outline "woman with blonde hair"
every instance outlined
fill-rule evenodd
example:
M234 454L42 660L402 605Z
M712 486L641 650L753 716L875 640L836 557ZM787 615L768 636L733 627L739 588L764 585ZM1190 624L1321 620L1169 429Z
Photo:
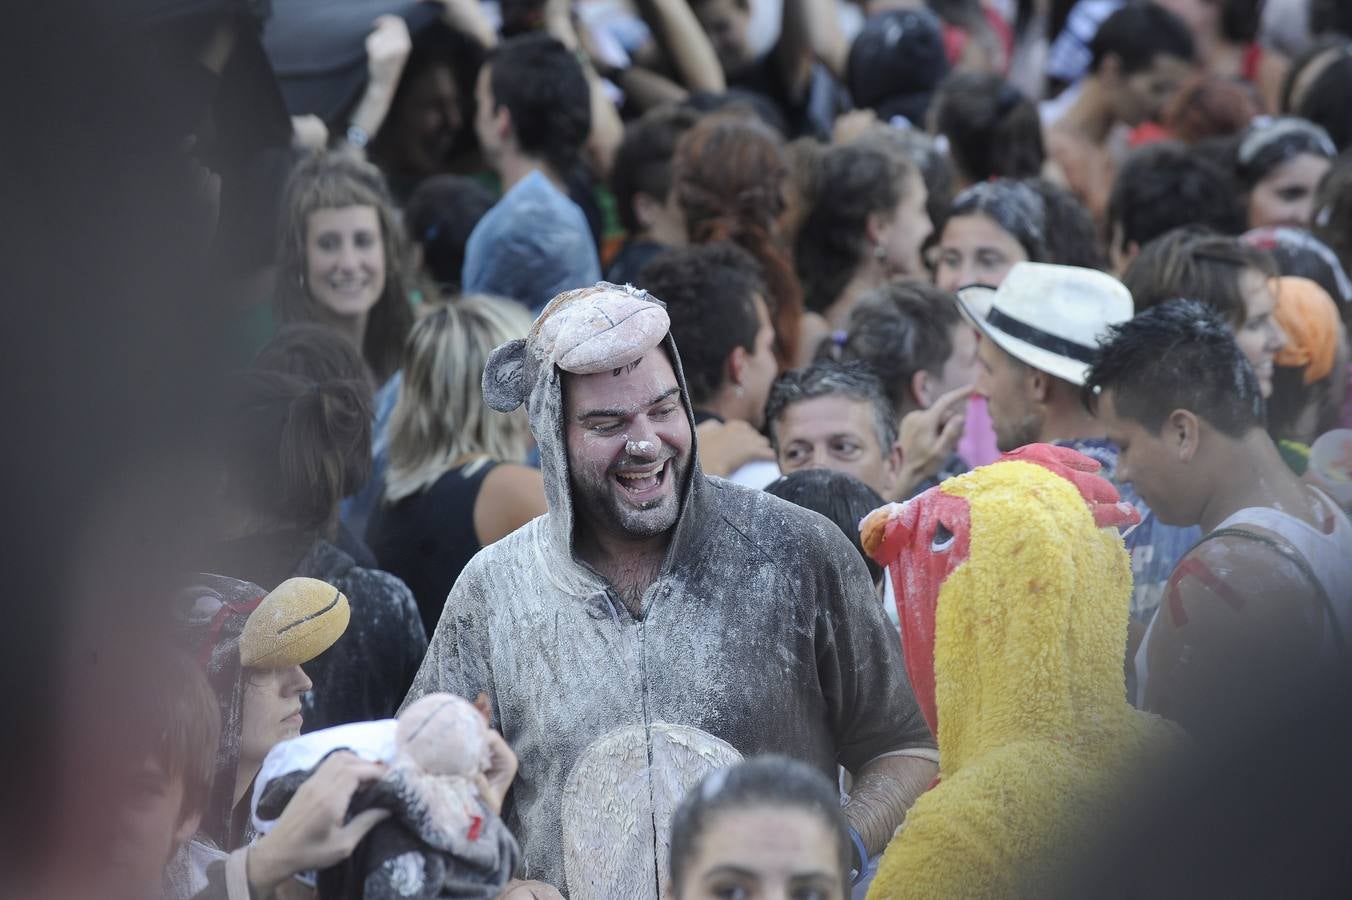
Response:
M366 538L382 567L402 578L412 588L429 635L435 629L446 597L462 569L478 551L546 511L543 481L539 471L522 464L531 446L525 410L503 415L484 405L481 388L484 365L495 346L526 335L533 323L524 308L512 301L486 296L469 296L440 307L421 318L411 331L403 357L403 381L389 425L389 460L383 501L372 517Z
M378 385L384 384L398 369L400 354L413 318L404 266L408 258L404 234L383 177L374 166L341 154L318 153L302 158L293 169L286 184L280 228L280 243L276 306L281 322L318 322L349 337L360 350Z

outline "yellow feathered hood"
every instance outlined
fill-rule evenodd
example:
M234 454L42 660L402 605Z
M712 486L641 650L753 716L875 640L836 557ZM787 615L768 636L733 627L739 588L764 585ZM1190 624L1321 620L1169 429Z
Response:
M1037 871L1050 871L1135 765L1161 744L1172 744L1170 728L1126 704L1123 670L1131 581L1129 560L1117 530L1096 523L1095 508L1115 509L1116 491L1092 473L1097 465L1077 454L1071 470L1057 470L1069 458L1042 447L1055 462L1002 461L950 480L905 505L881 509L865 523L865 542L894 577L909 665L924 665L926 618L931 616L933 705L940 756L940 782L915 804L886 854L869 897L969 897L1018 895Z

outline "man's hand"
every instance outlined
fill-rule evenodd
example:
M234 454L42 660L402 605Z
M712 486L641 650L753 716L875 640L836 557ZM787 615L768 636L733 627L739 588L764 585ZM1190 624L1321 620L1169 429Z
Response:
M368 79L367 85L350 118L350 125L364 133L367 140L374 138L383 123L392 102L405 64L411 51L411 39L405 22L400 16L386 14L378 17L373 21L373 30L366 39ZM364 155L364 142L347 145L359 155Z
M251 894L266 898L283 882L299 872L325 868L346 859L371 829L390 814L388 810L366 810L343 824L353 795L360 786L383 776L385 768L382 764L364 760L348 752L338 752L329 756L296 792L271 831L250 848L247 857L247 871Z
M699 456L701 467L706 474L725 477L748 463L755 461L774 461L775 455L767 439L746 422L739 420L720 422L711 419L697 426L696 433L699 443Z
M472 38L487 50L493 47L497 44L497 35L483 11L480 0L439 0L443 13L443 21L450 27Z
M962 437L965 420L964 406L972 392L971 386L952 390L942 396L928 409L913 411L901 419L898 442L902 453L902 470L897 487L898 499L909 497L916 485L938 473L946 459L953 453Z
M368 36L365 43L370 83L386 88L392 95L411 51L411 39L405 21L398 15L386 14L376 18L373 23L374 29Z
M295 149L305 151L320 151L327 145L329 137L328 129L322 119L316 115L291 116L292 128L292 145Z
M498 732L490 729L487 733L490 757L489 768L476 779L476 784L485 803L495 814L500 815L505 796L513 781L518 770L518 759L514 752Z

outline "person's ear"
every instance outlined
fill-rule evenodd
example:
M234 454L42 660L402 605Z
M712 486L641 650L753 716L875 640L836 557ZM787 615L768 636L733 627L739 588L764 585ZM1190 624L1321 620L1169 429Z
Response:
M748 351L743 347L739 345L733 348L725 363L725 369L726 383L731 386L741 388L743 382L748 361Z
M933 381L929 373L924 370L918 370L912 376L908 387L913 399L922 410L930 407L934 401L933 390Z
M867 215L865 223L865 236L871 249L882 244L891 223L891 218L878 212L872 212Z
M1052 377L1046 373L1030 366L1028 367L1029 383L1032 398L1037 404L1042 405L1046 403L1051 392Z
M187 843L197 832L200 826L202 816L201 812L197 811L181 818L173 836L173 846L175 851Z
M1171 447L1180 462L1189 463L1199 451L1201 438L1201 421L1189 410L1177 409L1169 415L1164 428L1164 438L1168 446Z
M493 127L500 140L506 141L514 137L514 128L510 111L506 105L500 105L494 110Z
M1097 74L1101 81L1107 86L1118 87L1122 80L1122 62L1119 56L1113 52L1105 55Z
M887 470L887 495L882 499L893 501L901 499L896 494L902 480L902 443L898 437L887 452L887 457L883 459L884 466Z
M653 227L663 207L662 202L643 192L635 192L632 202L634 215L644 231Z

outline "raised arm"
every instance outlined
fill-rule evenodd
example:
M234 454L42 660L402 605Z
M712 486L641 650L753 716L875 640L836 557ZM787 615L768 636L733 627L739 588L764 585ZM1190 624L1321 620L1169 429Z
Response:
M590 88L591 104L591 126L587 143L587 147L598 169L597 174L604 180L608 178L614 155L623 137L623 124L615 107L606 93L602 80L591 63L584 58L581 63ZM545 30L572 51L577 52L582 48L573 20L569 0L547 0L544 13Z
M777 50L789 85L806 89L813 58L821 61L835 77L843 82L846 77L849 46L840 27L833 0L785 0L781 39Z
M639 9L684 87L693 92L721 93L726 90L726 78L713 47L694 14L687 0L639 0Z

